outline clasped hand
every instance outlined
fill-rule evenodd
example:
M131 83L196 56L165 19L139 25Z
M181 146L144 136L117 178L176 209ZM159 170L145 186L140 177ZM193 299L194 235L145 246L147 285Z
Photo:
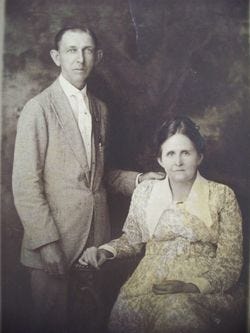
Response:
M90 247L85 250L79 260L79 263L84 266L90 265L98 269L99 269L102 264L110 257L113 255L107 251L103 249L98 249L95 247Z

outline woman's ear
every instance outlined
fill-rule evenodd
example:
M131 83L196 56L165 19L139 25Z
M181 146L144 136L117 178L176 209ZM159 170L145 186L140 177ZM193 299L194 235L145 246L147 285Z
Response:
M162 161L160 157L158 157L157 160L158 164L163 168Z
M60 65L60 61L59 52L57 50L53 49L50 51L50 55L55 64L59 67L60 67L61 63Z
M200 157L198 161L198 166L202 163L204 156L201 152Z

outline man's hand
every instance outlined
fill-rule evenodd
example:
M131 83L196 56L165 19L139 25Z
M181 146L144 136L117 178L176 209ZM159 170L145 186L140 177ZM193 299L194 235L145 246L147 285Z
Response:
M79 263L85 266L89 264L94 267L98 269L108 258L112 256L113 255L109 252L103 249L98 249L95 247L90 247L85 250L79 260Z
M42 260L44 264L46 272L51 275L63 276L66 272L66 263L64 254L59 245L57 242L53 242L45 245L40 248L40 252Z
M191 283L186 283L182 281L176 280L167 280L160 284L154 284L152 289L155 294L165 294L184 293L198 293L200 292L198 287L195 285Z
M138 183L140 183L145 180L152 180L150 179L155 180L153 179L157 180L161 180L165 178L166 176L167 175L163 172L151 172L153 171L145 173L144 173L139 176L138 179Z

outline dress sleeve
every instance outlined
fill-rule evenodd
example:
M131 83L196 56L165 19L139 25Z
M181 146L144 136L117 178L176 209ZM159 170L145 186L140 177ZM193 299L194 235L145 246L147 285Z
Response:
M211 260L211 267L203 276L194 281L202 293L214 293L226 291L236 283L240 275L243 259L243 247L242 224L242 219L240 210L234 193L230 188L225 186L223 206L219 212L219 236L217 246L216 257Z
M117 239L113 240L106 245L113 248L113 254L119 258L131 256L139 254L141 252L145 242L145 237L143 236L145 232L144 228L145 228L145 210L145 201L148 195L150 184L146 182L139 184L133 194L130 206L128 215L125 222L123 229L123 233L121 237Z

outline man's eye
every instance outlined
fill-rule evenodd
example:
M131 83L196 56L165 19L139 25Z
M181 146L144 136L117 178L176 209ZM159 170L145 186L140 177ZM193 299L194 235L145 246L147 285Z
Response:
M173 151L169 151L167 154L168 157L172 157L174 154L174 152Z
M89 49L85 49L85 52L88 54L93 54L94 53L94 49L88 48Z
M66 52L71 53L75 53L76 51L76 49L68 49L68 51Z

